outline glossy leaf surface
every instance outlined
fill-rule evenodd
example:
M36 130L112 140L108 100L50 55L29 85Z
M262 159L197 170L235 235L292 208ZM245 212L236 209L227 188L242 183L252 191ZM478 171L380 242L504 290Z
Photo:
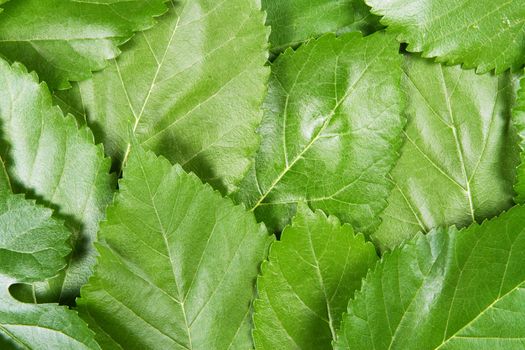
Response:
M79 111L86 111L88 123L93 129L97 140L104 143L107 152L119 164L128 157L130 144L130 129L143 146L180 164L223 192L231 191L247 170L259 143L255 130L261 119L260 107L266 87L268 69L265 65L267 58L267 35L269 30L264 25L264 16L256 0L232 0L219 2L210 0L185 0L171 3L169 11L154 28L138 35L125 46L125 51L111 66L88 81L81 83L71 96L60 95Z
M326 33L335 32L339 34L352 31L360 31L364 34L368 34L380 28L378 17L371 14L368 7L363 0L337 0L333 1L319 0L292 0L288 1L276 0L262 0L263 8L267 13L267 23L272 29L270 37L271 48L274 53L279 53L288 47L292 47L310 39Z
M52 106L50 93L44 83L39 83L36 75L27 73L24 67L19 64L11 65L0 59L0 118L3 141L0 148L6 162L8 172L13 184L15 191L26 192L46 205L55 209L58 215L65 219L67 226L73 230L72 240L73 250L69 264L62 276L52 281L50 286L41 286L44 299L68 302L78 294L80 286L86 282L94 262L92 243L96 235L99 221L104 215L105 208L111 200L115 180L109 173L110 161L104 157L102 146L94 146L92 133L86 128L78 128L72 115L64 117L59 108Z
M517 98L513 111L513 123L517 131L519 138L520 160L516 175L516 183L515 187L516 195L516 201L520 203L525 203L525 78L522 77L521 80Z
M475 68L480 74L494 69L498 73L502 72L511 67L517 69L525 63L525 1L493 0L441 0L437 1L419 0L365 0L372 8L372 12L383 17L381 22L389 27L390 31L396 34L399 40L409 44L407 49L412 52L422 52L424 57L436 57L438 62L445 62L449 64L463 64L464 68Z
M340 350L347 349L436 350L499 349L514 350L523 349L525 344L525 270L522 263L525 258L525 207L516 207L497 218L479 225L475 224L459 232L456 228L438 229L426 235L419 234L405 245L386 255L375 271L368 276L354 300L350 302L335 349Z
M82 289L81 298L77 300L79 311L97 333L101 345L106 348L146 349L247 349L252 347L251 330L251 303L255 289L255 280L271 239L264 226L256 223L254 217L201 182L195 175L185 173L179 165L173 166L165 159L156 157L137 147L131 151L129 162L125 168L116 202L108 211L108 219L99 232L98 261L94 275Z
M515 178L515 168L518 162L516 133L511 122L511 111L515 96L512 76L508 74L494 76L490 74L478 75L471 71L463 70L459 67L447 67L408 55L406 59L404 85L407 97L407 111L408 122L405 132L405 142L401 150L401 156L390 176L395 186L388 200L389 204L382 215L382 223L373 237L382 249L390 249L420 231L427 232L432 228L454 224L464 226L495 216L513 205L513 185Z
M386 205L385 201L391 187L386 177L397 158L396 152L401 141L400 134L404 125L404 119L401 115L402 99L400 86L402 57L398 53L398 45L393 37L380 32L364 38L359 33L350 33L337 38L331 34L308 43L294 52L289 50L274 62L265 107L265 114L259 132L263 140L254 165L235 196L236 200L244 203L255 212L257 218L275 230L281 230L291 220L298 202L307 201L310 207L338 216L344 222L349 222L359 231L371 231L378 223L377 215Z
M301 204L292 223L284 229L280 241L274 242L270 249L269 260L263 264L262 273L257 282L258 298L255 302L254 328L254 337L256 349L332 349L331 344L349 300L361 284L369 269L375 265L377 258L374 246L370 243L365 242L362 235L356 235L349 224L341 225L338 219L332 216L327 217L320 211L312 212L306 205Z
M69 81L79 81L90 77L92 71L102 69L108 64L107 60L114 58L120 53L118 46L127 41L135 32L149 28L155 23L153 17L158 16L166 11L164 0L12 0L3 5L4 12L0 16L0 55L11 61L23 62L30 70L36 70L41 78L53 88L61 89L70 87Z

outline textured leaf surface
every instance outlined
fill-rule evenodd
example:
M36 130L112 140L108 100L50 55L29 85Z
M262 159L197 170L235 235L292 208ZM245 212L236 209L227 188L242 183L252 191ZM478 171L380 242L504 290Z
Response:
M385 256L383 262L366 278L362 289L350 303L335 348L339 350L346 349L436 350L489 349L519 350L525 348L525 270L522 265L525 258L525 207L516 207L498 217L481 225L475 224L461 231L454 228L434 230L427 235L418 235L404 246Z
M37 71L41 79L45 80L52 88L66 88L70 86L68 81L77 81L89 78L92 71L104 68L107 64L107 60L116 57L120 52L117 46L128 40L134 32L149 28L154 24L153 17L160 15L166 11L164 0L15 0L3 5L4 12L0 16L0 55L12 61L22 62L31 70Z
M52 211L38 206L19 195L13 195L10 191L7 177L2 167L0 190L0 344L3 349L100 349L94 339L94 335L76 313L62 306L47 304L35 305L18 301L11 296L9 287L15 283L40 281L55 275L66 265L66 256L70 251L67 241L70 235L67 229L51 217Z
M109 175L110 160L104 158L102 147L98 147L93 144L93 136L87 128L78 129L72 116L64 117L59 108L51 106L51 96L45 84L39 84L36 75L27 73L24 67L18 64L12 66L0 59L0 119L2 130L3 142L0 149L6 160L8 172L16 190L31 193L33 197L56 209L73 231L72 243L74 247L69 266L63 276L54 280L51 286L46 287L47 298L64 301L77 295L80 287L91 273L90 269L95 260L91 243L97 232L99 220L103 217L106 206L112 200L113 177Z
M519 144L520 154L520 163L517 170L516 177L517 177L515 186L516 196L516 201L520 203L525 203L525 79L523 76L521 80L516 103L513 112L513 122L519 136L520 146Z
M510 74L504 74L496 77L490 74L480 75L455 67L445 67L416 57L406 56L404 85L407 95L407 110L408 122L400 158L391 174L392 180L395 185L388 200L389 204L382 215L382 223L373 237L382 249L391 248L420 231L426 232L435 227L455 224L463 226L494 216L513 205L513 186L518 159L516 147L516 134L511 122L511 110L515 97L513 80Z
M273 229L280 230L289 222L298 202L307 201L310 206L338 216L344 222L351 222L358 231L369 231L378 224L377 214L383 210L390 188L386 176L395 162L404 120L401 116L401 95L400 86L402 57L398 53L398 45L391 36L379 33L363 38L359 33L349 33L338 38L328 35L300 47L296 52L288 51L274 62L265 107L265 113L260 130L262 143L253 168L241 185L235 198L254 210L257 217Z
M179 165L172 167L168 161L135 147L131 153L115 204L108 211L108 218L100 230L98 250L100 254L94 275L82 290L82 298L78 299L79 311L97 332L101 343L107 348L148 349L247 349L252 347L251 332L251 306L259 265L264 258L271 239L263 225L256 224L254 217L201 182L195 175L185 173Z
M232 0L226 1L198 0L185 0L171 3L169 12L153 29L137 35L126 47L126 51L110 67L79 86L80 96L60 96L73 104L84 101L76 110L86 110L88 122L93 128L98 141L104 142L107 152L119 162L126 158L129 148L129 126L142 145L191 171L221 190L231 191L248 169L259 143L255 130L261 119L260 107L265 91L269 69L264 66L267 59L267 29L257 0Z
M273 52L278 53L289 47L297 45L309 39L325 33L335 32L339 34L352 31L360 31L366 34L373 32L381 27L377 17L371 14L368 7L363 0L337 0L333 1L319 0L293 0L289 1L275 0L262 0L263 8L267 13L267 25L271 26L270 42Z
M263 264L262 275L257 281L258 298L255 302L254 335L256 349L332 349L331 343L335 338L335 331L338 327L349 300L359 287L369 268L373 267L378 259L373 245L364 241L363 235L355 235L351 226L347 224L341 226L339 220L334 216L327 217L320 211L312 212L305 204L300 204L292 224L284 229L280 241L273 243L270 252L269 261Z
M502 72L511 67L517 69L525 63L525 2L509 0L481 0L477 1L463 0L441 0L437 1L419 0L366 0L371 7L373 13L383 16L382 23L389 26L389 30L397 34L399 40L408 43L408 50L412 52L423 52L424 57L437 57L437 61L452 64L462 64L466 68L476 68L480 74L494 69L497 73Z

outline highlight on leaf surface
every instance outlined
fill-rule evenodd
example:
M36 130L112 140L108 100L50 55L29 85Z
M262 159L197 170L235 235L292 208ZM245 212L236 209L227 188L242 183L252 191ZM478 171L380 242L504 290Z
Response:
M511 112L515 99L515 86L513 77L509 72L496 76L491 74L479 75L456 66L446 67L412 55L407 55L405 59L403 84L407 97L406 113L408 121L404 134L405 142L400 151L401 155L390 175L394 187L387 200L389 204L381 215L382 223L372 237L381 249L391 249L405 240L414 236L418 231L427 232L433 228L455 224L461 227L493 217L513 206L513 187L518 162L517 135L511 121Z
M4 10L0 15L0 55L9 60L23 63L31 70L37 71L41 79L46 81L52 89L64 89L70 87L70 81L80 81L90 77L92 71L100 70L108 64L107 60L115 58L121 52L117 47L127 41L135 32L149 28L156 22L152 18L166 12L165 0L12 0L1 6Z
M513 123L517 131L519 137L520 163L517 169L516 178L516 183L514 187L516 194L516 201L522 205L525 201L525 77L522 76L517 98L513 111Z
M262 265L262 273L257 282L258 297L255 302L254 327L253 333L256 349L330 349L343 314L351 297L359 287L369 268L374 266L378 258L373 245L365 240L361 234L357 235L349 224L341 225L338 219L333 216L326 217L320 210L313 212L304 204L299 204L298 211L291 224L284 229L280 240L272 244L268 260Z
M462 64L465 69L476 68L477 73L485 73L494 69L497 74L511 68L518 70L525 62L525 2L521 1L493 0L480 0L476 1L462 0L440 0L436 1L420 0L365 0L375 14L383 17L381 21L402 42L409 43L407 50L413 52L422 52L423 57L435 57L437 61L449 64Z
M266 65L268 28L264 26L264 16L258 0L184 0L170 2L168 12L155 27L136 36L126 45L123 54L102 72L95 74L93 78L79 84L78 89L58 96L79 111L85 111L88 124L93 128L97 140L104 143L106 151L118 165L126 161L130 147L128 126L132 124L133 134L144 147L181 165L224 193L232 191L247 171L259 144L255 131L261 120L260 106L264 96L269 69Z
M8 173L14 188L15 192L23 192L49 207L55 209L56 214L66 221L66 226L73 231L71 242L73 248L67 268L57 278L37 287L38 300L51 301L72 302L78 294L81 285L86 282L95 259L92 244L98 229L98 223L111 199L115 184L114 177L109 174L110 160L104 157L102 146L94 146L92 133L85 126L79 129L73 117L63 115L59 108L51 104L51 96L45 83L39 83L37 75L28 73L21 64L9 65L6 61L0 60L0 121L2 129L2 141L0 145L0 153L5 160Z
M172 166L166 159L159 158L135 145L131 151L114 205L108 209L107 220L101 227L97 249L100 255L93 275L81 291L81 297L77 302L80 314L96 332L99 343L106 348L145 349L247 349L252 347L251 328L251 304L255 290L255 280L272 238L262 224L257 224L253 215L201 182L195 175L185 173L179 165Z
M349 304L335 347L339 350L348 349L392 349L444 350L453 349L522 349L525 345L525 270L523 266L525 255L525 207L517 206L497 218L458 231L455 227L435 229L426 235L419 234L403 246L384 256L383 260L364 282L362 289Z
M266 24L271 27L270 41L272 53L278 54L287 48L296 46L310 39L326 33L334 33L341 34L358 30L364 34L369 34L381 28L378 17L370 13L369 8L363 0L337 0L333 1L319 0L294 0L290 1L274 0L262 0L262 6L267 14Z
M321 209L329 214L338 216L343 222L350 222L358 231L369 233L379 224L378 215L384 208L391 185L385 177L395 163L401 140L400 135L405 122L402 116L402 92L400 86L402 56L398 54L399 46L393 37L380 32L363 38L360 33L349 33L337 38L333 35L327 35L303 45L295 52L288 50L273 63L267 96L264 107L265 114L259 130L262 142L253 167L234 195L235 199L253 210L258 220L263 221L272 229L279 231L289 222L295 211L298 202L305 201L314 209Z
M44 280L53 277L66 266L66 258L71 249L67 243L70 233L64 226L53 218L51 210L35 205L34 201L25 200L23 195L13 195L10 191L9 181L2 168L0 186L0 346L4 349L99 349L93 334L75 312L63 306L48 304L36 305L19 301L11 295L10 288L16 283L30 283Z

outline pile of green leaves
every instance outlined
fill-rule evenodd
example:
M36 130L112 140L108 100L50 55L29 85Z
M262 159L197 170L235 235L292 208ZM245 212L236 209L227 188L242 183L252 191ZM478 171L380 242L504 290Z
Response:
M0 0L0 349L277 349L398 350L525 349L525 205L525 135L525 1L512 0L171 0Z

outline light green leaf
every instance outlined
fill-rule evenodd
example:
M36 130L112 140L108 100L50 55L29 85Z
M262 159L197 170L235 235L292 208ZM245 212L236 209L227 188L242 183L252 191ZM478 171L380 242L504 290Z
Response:
M24 67L19 64L11 65L0 59L0 118L3 142L0 146L0 150L6 160L8 172L16 191L31 193L32 197L52 208L66 221L67 226L73 230L72 244L74 248L68 267L61 277L52 280L50 286L44 286L43 299L68 302L78 294L80 286L86 282L94 262L92 243L98 229L98 222L104 215L105 208L112 198L114 179L109 173L110 161L104 157L102 147L93 145L93 136L87 128L78 129L72 116L63 116L62 112L51 104L51 96L44 83L39 84L36 74L28 74Z
M385 256L374 272L368 275L361 290L349 304L335 348L339 350L350 349L355 350L384 349L397 350L448 350L495 349L516 350L525 348L525 270L522 265L525 258L525 207L516 207L497 218L459 231L455 228L433 230L429 235L419 234L402 247Z
M523 204L525 201L525 76L521 78L520 87L515 105L513 111L513 123L519 136L520 163L517 169L516 178L517 176L516 183L514 188L517 194L516 199L517 202Z
M104 143L107 152L119 163L126 159L130 147L129 132L130 125L135 136L142 145L191 171L223 192L234 190L234 184L241 180L249 167L259 144L255 131L261 120L260 105L264 96L269 69L265 65L267 58L267 35L269 30L264 25L264 17L257 0L184 0L171 3L169 11L154 28L138 35L125 47L125 52L107 69L79 85L81 95L59 96L74 106L80 102L85 104L73 108L79 111L86 111L88 123L93 128L96 138Z
M265 257L271 238L264 226L256 223L254 217L201 182L195 175L185 173L179 165L172 167L168 161L145 152L139 147L133 146L114 205L108 211L108 218L99 232L98 259L94 274L81 292L82 297L77 300L80 313L96 331L100 342L105 348L144 349L251 349L251 301L254 296L255 282L260 263Z
M477 73L484 73L494 69L497 74L510 68L517 69L525 63L525 2L508 0L441 0L437 1L419 0L365 0L372 8L372 12L383 17L382 23L389 26L389 30L397 35L398 39L409 44L407 50L413 52L422 52L424 57L436 57L437 62L445 62L449 64L463 64L463 68L476 68Z
M472 71L463 70L459 67L445 67L417 57L406 56L404 85L408 99L407 108L408 123L405 132L405 142L401 150L401 156L391 174L394 187L388 200L389 204L382 215L382 223L373 236L374 241L383 249L390 249L421 231L426 232L435 227L453 225L464 226L496 215L513 205L513 186L518 159L516 145L516 133L511 124L511 110L515 96L512 75L504 74L496 77L490 74L477 75Z
M21 62L31 70L37 71L41 79L45 80L52 88L64 89L70 86L69 81L79 81L90 77L92 71L102 69L108 64L107 60L114 58L120 53L118 46L129 40L133 33L154 26L153 16L158 16L166 11L165 0L15 0L3 5L4 12L0 16L0 55L9 60Z
M331 34L308 43L294 52L289 50L274 62L265 107L265 114L259 131L262 141L254 166L235 195L236 200L244 203L255 212L257 218L275 230L281 230L292 217L298 202L306 200L311 207L337 216L344 222L349 222L359 231L371 232L379 223L377 216L384 208L391 187L386 177L396 160L404 119L401 115L402 101L400 85L402 56L398 54L398 45L392 37L380 32L364 38L359 33L350 33L337 38Z
M305 204L299 204L298 211L291 225L285 228L279 241L271 246L269 260L263 264L262 275L257 281L258 298L255 302L254 329L254 338L256 349L331 349L331 343L335 338L335 331L338 327L343 313L355 290L359 289L362 280L378 260L373 244L365 242L362 235L355 235L351 225L342 225L335 216L326 217L321 211L312 212Z
M12 297L9 289L16 283L27 283L44 280L57 274L66 264L66 257L71 250L67 243L70 234L66 228L51 217L53 211L35 205L33 202L25 200L23 196L10 193L7 177L3 171L0 195L0 345L5 349L99 349L93 334L75 312L63 306L48 304L35 305L21 302Z
M326 33L333 32L340 34L353 31L360 31L367 35L381 28L377 17L371 14L368 7L363 0L335 0L330 1L324 0L293 0L289 1L275 0L262 0L263 8L267 13L267 25L271 26L270 44L272 52L278 53L289 47L295 46L309 39Z

